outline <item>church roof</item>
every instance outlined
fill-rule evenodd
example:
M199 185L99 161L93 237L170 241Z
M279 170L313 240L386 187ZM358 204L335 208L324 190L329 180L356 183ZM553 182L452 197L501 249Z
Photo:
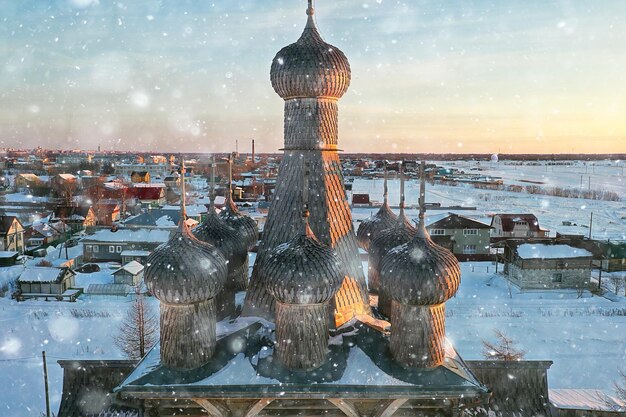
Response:
M331 338L329 346L330 351L326 363L313 371L293 371L283 367L273 356L273 347L267 336L272 325L260 319L249 317L238 319L230 323L222 322L218 323L218 341L215 355L209 363L195 370L182 372L171 370L161 365L159 346L153 348L120 386L115 389L125 395L141 398L262 398L276 396L283 398L326 398L341 392L341 398L395 398L408 395L412 398L436 399L449 398L461 398L469 404L485 400L488 396L488 391L473 375L449 343L447 347L445 363L441 366L431 369L405 369L394 362L388 352L388 337L356 320L344 326Z

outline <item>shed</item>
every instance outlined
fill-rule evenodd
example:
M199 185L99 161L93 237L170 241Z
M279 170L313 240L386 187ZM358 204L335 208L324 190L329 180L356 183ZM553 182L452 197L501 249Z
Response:
M352 199L352 204L355 205L365 205L370 206L371 204L370 198L369 194L353 194Z
M555 415L559 417L617 417L622 415L626 410L626 403L603 392L603 391L595 389L550 389L549 392L550 403L557 409Z
M122 266L132 261L135 261L145 266L147 258L151 252L142 250L126 250L121 252L121 260Z
M9 266L15 265L17 261L17 257L19 256L19 253L15 251L0 251L0 267Z
M114 284L125 284L135 286L139 284L143 278L144 272L144 265L134 260L132 260L115 271L111 274L114 276Z
M25 296L32 295L61 295L67 290L74 287L75 274L70 268L64 267L60 268L48 267L26 267L24 271L17 280L20 293Z

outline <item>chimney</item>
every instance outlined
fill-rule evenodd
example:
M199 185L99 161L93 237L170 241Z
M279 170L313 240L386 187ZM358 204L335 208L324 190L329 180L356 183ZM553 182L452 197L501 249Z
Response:
M252 139L252 150L251 154L252 164L256 163L255 162L255 141L256 140Z

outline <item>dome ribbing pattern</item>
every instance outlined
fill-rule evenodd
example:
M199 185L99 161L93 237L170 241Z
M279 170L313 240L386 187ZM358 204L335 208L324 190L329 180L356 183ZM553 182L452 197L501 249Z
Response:
M270 77L273 88L279 96L286 100L295 98L320 97L339 99L344 95L350 85L351 75L349 62L342 51L324 41L319 33L313 18L313 9L309 7L307 24L301 36L296 42L285 47L278 52L272 62Z

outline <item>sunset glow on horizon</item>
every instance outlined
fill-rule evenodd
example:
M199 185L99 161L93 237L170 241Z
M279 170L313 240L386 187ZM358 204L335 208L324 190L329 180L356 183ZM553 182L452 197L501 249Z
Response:
M316 17L323 38L346 53L352 67L352 82L347 94L339 102L339 147L347 152L470 153L626 153L626 41L626 2L615 0L598 3L575 1L402 1L376 0L336 2L317 0ZM0 147L43 147L73 149L136 150L203 152L233 151L237 139L242 152L254 138L258 152L277 152L283 143L283 101L275 94L269 80L269 67L277 51L298 39L306 21L306 1L280 0L261 1L243 0L204 2L70 0L17 2L0 0L0 56Z

